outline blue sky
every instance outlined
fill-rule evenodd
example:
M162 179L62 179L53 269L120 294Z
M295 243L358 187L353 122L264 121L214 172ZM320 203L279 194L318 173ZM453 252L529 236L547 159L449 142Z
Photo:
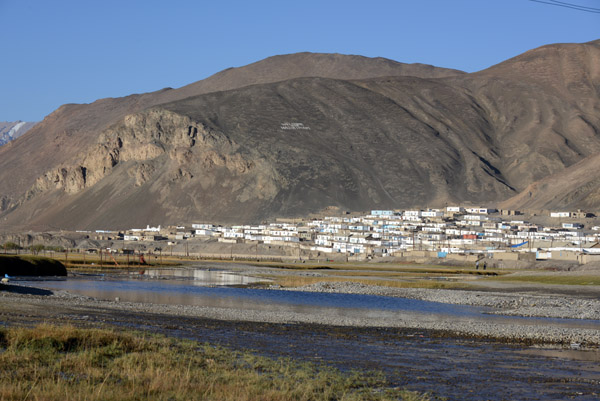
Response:
M407 63L419 62L471 72L483 69L528 50L546 44L564 42L585 42L600 38L600 13L591 13L525 0L375 0L365 1L343 0L264 1L140 0L0 0L0 121L38 121L64 103L88 103L100 98L147 92L167 87L179 87L207 77L225 68L241 66L274 55L304 51L355 54L373 57L380 56ZM583 6L600 8L600 0L564 0Z

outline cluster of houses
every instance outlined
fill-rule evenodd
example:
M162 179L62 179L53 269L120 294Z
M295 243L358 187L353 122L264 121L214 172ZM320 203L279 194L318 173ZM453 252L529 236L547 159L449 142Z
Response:
M546 227L517 219L522 214L518 211L471 207L450 206L444 209L410 210L373 210L368 214L305 220L280 219L273 223L250 225L224 226L207 223L165 228L155 227L128 230L119 234L122 241L163 241L172 246L197 239L231 243L273 244L321 254L343 254L364 259L384 256L406 256L419 253L423 256L445 258L454 255L485 255L491 258L507 260L563 259L585 263L600 256L600 227L589 227L586 231L583 224L563 220L584 218L590 216L583 212L552 212L549 217L557 223Z

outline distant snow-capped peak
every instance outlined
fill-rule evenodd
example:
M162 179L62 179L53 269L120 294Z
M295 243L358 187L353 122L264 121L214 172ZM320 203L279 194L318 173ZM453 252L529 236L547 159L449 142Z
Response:
M33 127L38 122L26 122L19 120L15 122L0 122L0 146L1 146L21 136L26 133L29 129Z

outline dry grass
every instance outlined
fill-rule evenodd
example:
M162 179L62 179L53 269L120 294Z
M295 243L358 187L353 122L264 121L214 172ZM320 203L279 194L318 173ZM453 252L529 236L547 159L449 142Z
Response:
M429 265L396 265L383 267L371 265L342 264L321 266L318 276L307 276L290 272L283 276L275 274L260 275L273 281L283 287L299 287L324 282L350 282L396 288L464 289L471 285L454 281L466 276L479 275L498 275L496 271L486 271L471 269L462 269L454 267L445 267ZM293 270L315 270L316 266L309 265L305 268L299 267Z
M558 274L554 275L510 275L494 279L498 280L516 282L527 282L544 284L567 285L579 285L600 286L600 276L596 275L562 275Z
M407 281L363 278L354 276L350 277L337 277L333 276L321 277L285 276L286 277L267 276L275 282L273 283L285 287L300 287L306 285L316 284L322 282L350 282L394 288L416 288L439 289L464 289L470 287L466 284L456 283L455 282L434 280L418 279Z
M168 254L144 254L146 265L141 265L139 255L130 255L103 253L102 257L97 253L90 253L68 252L68 253L52 251L43 251L38 255L34 255L23 251L19 256L24 259L31 260L55 260L62 263L69 269L86 270L114 269L148 267L172 267L181 266L186 259L168 256Z
M499 274L491 271L468 271L466 272L449 270L444 272L431 272L391 271L373 271L366 270L362 271L326 271L320 272L324 275L326 275L360 277L369 277L398 278L430 278L453 277L461 277L465 275L478 275L482 276L491 275L495 276Z
M474 267L449 266L429 264L418 264L411 262L401 263L397 262L383 263L366 263L344 262L321 262L317 263L308 261L310 262L300 263L264 262L251 262L252 265L275 268L295 270L319 270L323 269L342 270L352 270L387 271L422 272L422 273L431 272L441 273L451 271L466 272L470 270L474 270Z
M113 331L43 325L36 328L12 328L0 330L0 399L5 400L257 400L281 401L286 400L426 400L426 397L411 392L388 388L384 379L379 375L343 374L330 368L282 359L274 360L187 341L145 336L138 333L117 333Z
M450 266L426 264L404 263L384 263L380 264L366 263L338 262L328 262L316 264L312 263L301 263L295 264L268 262L257 263L253 261L252 265L298 271L307 271L318 270L323 274L346 275L363 276L367 275L376 276L376 275L394 277L409 274L423 275L426 277L438 275L502 275L508 273L497 269L476 270L474 266Z

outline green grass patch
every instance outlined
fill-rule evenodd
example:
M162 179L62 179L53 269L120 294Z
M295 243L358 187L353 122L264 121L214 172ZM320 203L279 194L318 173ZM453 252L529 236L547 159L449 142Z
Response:
M0 330L0 399L5 400L145 400L263 400L270 401L299 400L406 400L410 401L427 400L426 396L390 387L382 375L375 373L342 373L330 367L297 362L287 359L271 359L225 349L195 342L127 332L93 329L80 329L69 326L42 325L35 328L12 328Z

